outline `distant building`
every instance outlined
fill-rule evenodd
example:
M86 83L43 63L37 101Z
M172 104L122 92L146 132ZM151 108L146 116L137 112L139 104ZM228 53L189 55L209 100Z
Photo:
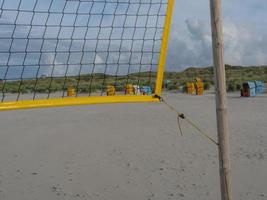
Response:
M3 84L4 83L3 79L0 79L0 84Z

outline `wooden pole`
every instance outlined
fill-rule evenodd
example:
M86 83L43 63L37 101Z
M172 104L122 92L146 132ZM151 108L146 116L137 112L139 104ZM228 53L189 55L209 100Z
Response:
M213 49L213 57L214 69L216 92L216 104L217 124L217 128L219 144L218 150L219 150L220 179L221 191L221 200L232 200L231 178L230 171L230 160L229 137L228 112L227 105L226 83L225 72L224 58L223 41L223 30L222 23L221 4L221 0L210 0L211 20L212 37Z

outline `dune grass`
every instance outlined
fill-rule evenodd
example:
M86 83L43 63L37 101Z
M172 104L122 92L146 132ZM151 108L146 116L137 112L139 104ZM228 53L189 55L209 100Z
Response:
M46 77L37 79L29 79L21 81L8 81L0 83L0 91L7 93L16 93L19 91L22 93L32 93L34 90L38 93L44 93L62 91L67 90L69 86L76 88L77 92L82 93L86 93L100 91L105 91L107 85L115 85L117 91L123 91L126 84L137 84L141 86L149 85L153 88L155 84L156 74L157 73L143 72L139 74L135 73L127 76L119 76L117 77L109 75L99 74L86 74L79 77L75 76L70 76L66 78L62 77ZM197 68L192 67L180 72L165 72L165 80L170 80L166 87L169 90L181 89L188 82L194 81L197 77L203 79L205 89L209 89L214 84L213 75L213 67ZM255 80L261 80L267 83L267 66L259 66L247 67L226 65L227 87L229 91L239 90L244 81Z

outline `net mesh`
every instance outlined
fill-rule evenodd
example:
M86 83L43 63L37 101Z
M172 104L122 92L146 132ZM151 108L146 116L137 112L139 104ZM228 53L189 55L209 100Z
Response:
M125 94L125 85L132 84L142 87L148 86L154 89L155 85L155 79L158 63L164 23L168 1L164 0L0 0L0 95L2 102L26 99L38 99L62 97L66 97L68 88L73 87L76 96L93 96L106 95L106 86L114 86L117 94Z

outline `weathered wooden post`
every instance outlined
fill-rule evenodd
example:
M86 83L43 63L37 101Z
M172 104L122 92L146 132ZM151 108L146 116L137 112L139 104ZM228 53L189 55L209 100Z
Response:
M217 128L219 144L219 157L220 173L221 195L221 200L232 200L231 178L230 171L230 160L229 137L228 112L227 105L226 83L225 72L224 58L223 41L223 32L222 21L221 4L221 0L210 0L211 20L212 37L213 49L213 58L215 79L216 89L216 104L217 124Z

